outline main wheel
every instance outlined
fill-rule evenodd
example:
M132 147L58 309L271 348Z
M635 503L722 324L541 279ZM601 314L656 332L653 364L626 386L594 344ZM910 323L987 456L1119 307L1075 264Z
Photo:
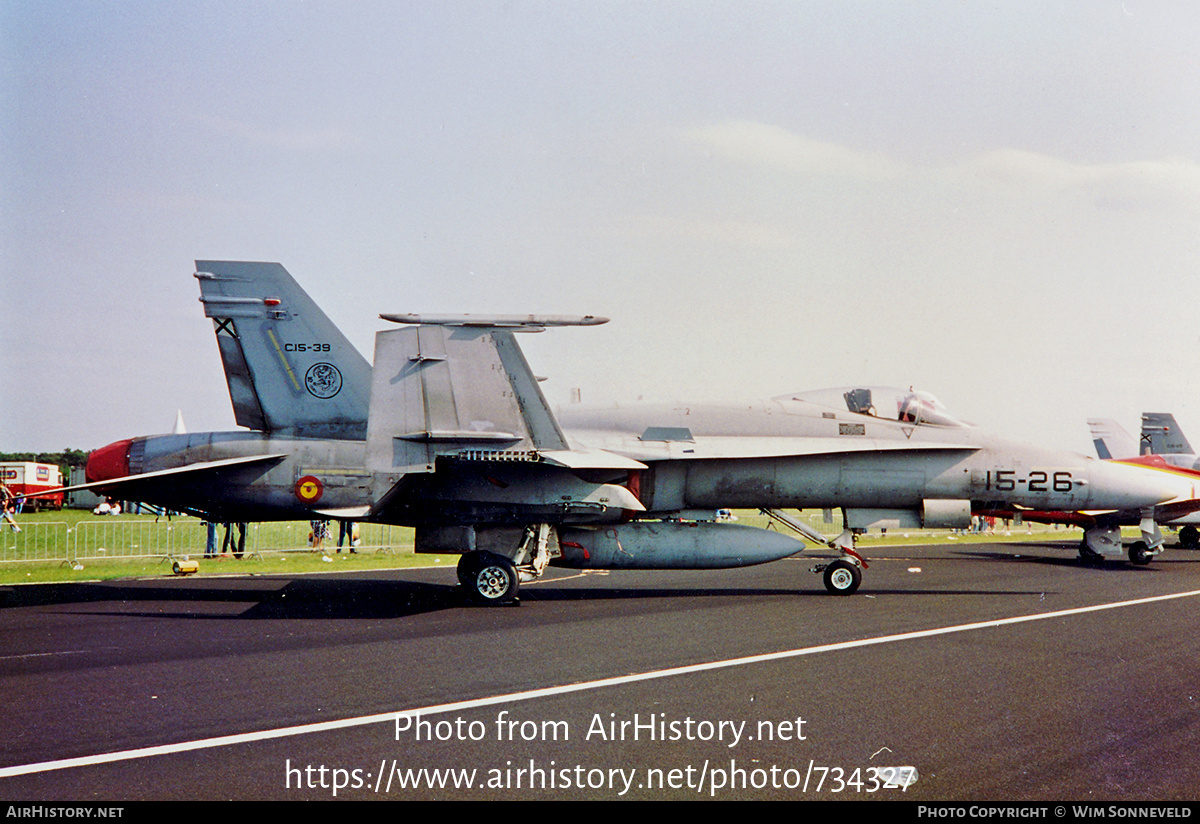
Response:
M1200 530L1193 526L1188 525L1180 529L1178 534L1180 543L1184 548L1193 549L1200 545Z
M827 565L824 571L824 583L829 593L837 595L850 595L857 590L861 582L862 574L861 569L856 565L840 559Z
M1079 550L1079 557L1084 566L1102 568L1105 563L1105 558L1101 554L1090 548L1085 540L1081 542Z
M456 568L457 577L461 585L467 588L472 588L474 578L478 569L478 552L465 552L461 556Z
M505 603L515 599L519 585L518 573L512 561L505 557L486 552L479 552L476 567L473 571L468 588L472 596L483 603Z
M1128 550L1128 554L1130 562L1135 565L1142 566L1149 564L1153 556L1149 552L1148 545L1140 540L1131 544Z

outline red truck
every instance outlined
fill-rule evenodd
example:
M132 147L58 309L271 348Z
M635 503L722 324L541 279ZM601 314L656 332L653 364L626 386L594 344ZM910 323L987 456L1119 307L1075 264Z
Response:
M19 496L63 487L60 469L56 465L28 462L0 462L0 478L14 496ZM33 510L45 508L62 509L64 496L62 492L24 500L24 507Z

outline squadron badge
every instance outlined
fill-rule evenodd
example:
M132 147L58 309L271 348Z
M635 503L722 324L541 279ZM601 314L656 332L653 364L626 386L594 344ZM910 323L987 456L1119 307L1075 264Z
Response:
M321 362L315 364L308 369L305 375L305 384L307 389L313 396L323 399L333 398L342 388L342 376L336 367L329 363Z

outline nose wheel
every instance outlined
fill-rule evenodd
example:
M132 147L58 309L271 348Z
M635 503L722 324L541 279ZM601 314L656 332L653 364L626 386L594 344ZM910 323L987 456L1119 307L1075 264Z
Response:
M825 587L833 595L849 595L855 593L862 581L862 572L860 566L845 560L836 560L825 566L823 576Z

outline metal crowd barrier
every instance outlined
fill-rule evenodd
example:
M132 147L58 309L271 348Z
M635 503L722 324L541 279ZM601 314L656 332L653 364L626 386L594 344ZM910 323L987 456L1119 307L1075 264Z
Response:
M71 564L102 559L176 559L182 557L203 557L207 549L208 528L205 522L187 518L132 519L120 517L78 521L73 528L67 522L19 522L20 532L12 531L6 522L0 532L0 563L33 562L55 562ZM266 522L247 524L244 551L247 557L269 553L312 552L309 522ZM411 536L402 535L401 527L376 524L357 524L360 542L352 548L357 552L391 552L411 547ZM320 550L327 554L337 553L338 525L333 522ZM225 531L223 524L216 524L216 553L222 553Z
M132 521L119 519L79 522L72 543L72 561L118 558L156 557L160 558L203 557L207 550L208 527L206 522L184 519ZM270 553L314 552L310 542L311 529L308 522L258 522L247 524L244 548L246 557ZM403 547L398 527L375 524L358 524L360 543L352 549L363 552L389 552ZM333 523L320 551L328 554L337 552L338 524ZM224 553L225 526L218 523L216 527L216 553ZM236 551L237 531L234 526L229 552Z
M23 520L19 524L20 532L13 531L7 522L0 522L0 563L15 562L69 562L70 532L67 522L30 522Z

